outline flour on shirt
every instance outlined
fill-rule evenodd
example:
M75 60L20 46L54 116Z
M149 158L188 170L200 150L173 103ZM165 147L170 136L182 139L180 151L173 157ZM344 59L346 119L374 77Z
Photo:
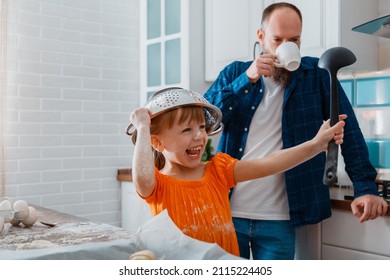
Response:
M232 222L224 223L221 219L220 215L216 213L212 216L209 224L202 224L200 225L196 223L197 219L194 218L197 216L205 214L203 213L209 211L214 208L214 204L207 204L200 207L196 207L193 211L194 219L193 221L189 221L189 224L182 229L183 234L184 233L188 233L189 231L194 232L204 231L211 232L219 231L222 232L229 232L234 231L234 228Z

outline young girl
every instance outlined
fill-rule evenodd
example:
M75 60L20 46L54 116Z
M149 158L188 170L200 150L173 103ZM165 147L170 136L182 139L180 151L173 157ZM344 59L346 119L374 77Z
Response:
M201 158L207 144L208 136L221 120L217 118L209 118L210 110L219 110L206 103L203 108L197 101L194 106L176 107L155 116L146 108L139 108L133 111L130 118L132 125L136 129L133 135L135 146L132 175L137 192L149 205L154 216L166 209L170 217L183 233L193 238L203 241L217 244L230 253L239 256L239 250L230 210L229 201L229 190L239 182L267 176L287 170L305 161L326 150L330 140L334 139L337 144L342 144L345 114L340 116L340 122L331 128L328 121L323 124L313 139L298 146L273 153L264 158L252 160L240 161L222 153L218 153L207 163L202 162ZM164 91L158 93L164 94Z

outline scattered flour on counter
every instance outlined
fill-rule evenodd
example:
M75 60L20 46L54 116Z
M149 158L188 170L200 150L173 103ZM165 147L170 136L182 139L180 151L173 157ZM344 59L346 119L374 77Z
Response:
M35 240L29 243L26 243L18 245L17 250L33 249L37 249L55 247L60 245L58 245L53 243L47 240Z
M53 227L49 227L38 224L28 228L21 226L11 226L8 231L0 235L0 252L2 249L11 250L24 250L53 247L76 245L90 243L103 242L124 239L130 239L134 238L134 234L124 229L105 224L100 224L92 222L69 222L65 223L61 223Z

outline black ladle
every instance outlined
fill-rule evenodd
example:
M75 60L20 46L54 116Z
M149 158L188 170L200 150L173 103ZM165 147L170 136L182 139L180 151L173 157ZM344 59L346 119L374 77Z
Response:
M317 65L321 68L327 70L330 76L330 125L332 126L336 124L339 120L339 101L337 77L337 73L340 68L350 65L356 62L356 57L349 49L342 47L335 47L327 50L322 54ZM338 151L338 147L335 143L333 139L329 144L327 153L327 157L325 167L323 179L323 183L328 186L330 186L336 182L337 178Z

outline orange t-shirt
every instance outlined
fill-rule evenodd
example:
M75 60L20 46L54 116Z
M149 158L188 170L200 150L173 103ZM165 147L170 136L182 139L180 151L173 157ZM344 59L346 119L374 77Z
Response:
M196 180L180 180L161 174L156 168L156 186L152 194L148 197L144 198L149 205L153 215L156 215L167 208L169 216L182 232L187 235L198 240L212 243L216 243L228 252L238 256L239 252L238 244L230 210L229 197L229 189L235 186L233 170L235 164L238 160L233 158L226 154L219 153L212 158L206 165L203 178Z

